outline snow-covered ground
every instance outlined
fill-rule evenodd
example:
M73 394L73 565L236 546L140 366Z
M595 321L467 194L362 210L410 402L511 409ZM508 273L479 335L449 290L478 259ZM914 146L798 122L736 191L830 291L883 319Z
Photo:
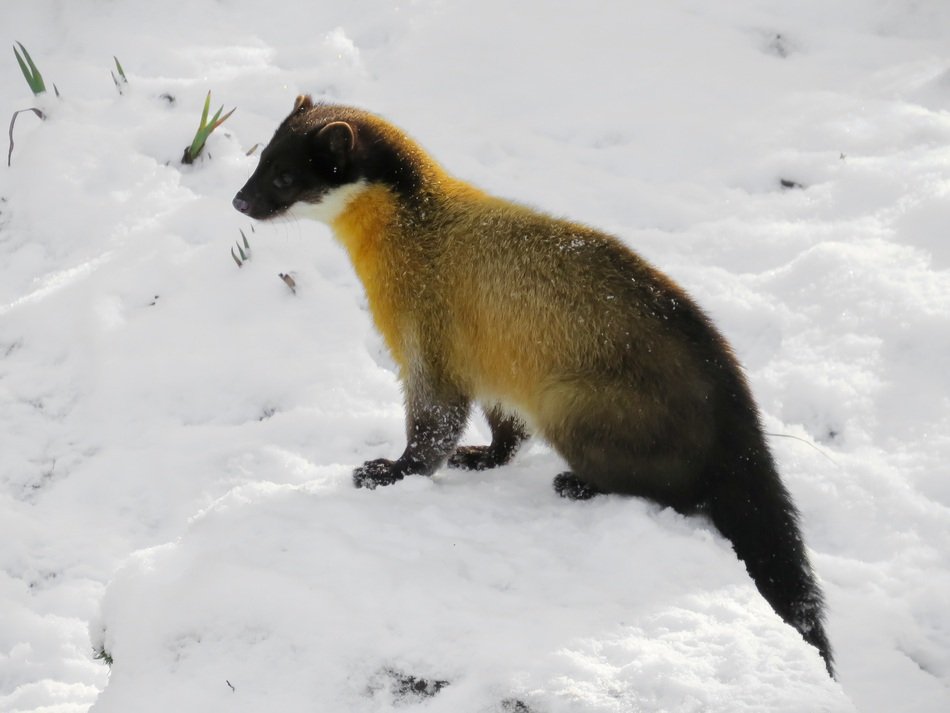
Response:
M950 6L943 0L771 0L555 3L496 0L337 2L31 0L0 4L6 42L22 41L63 99L40 98L49 120L20 115L12 168L0 167L0 711L390 711L790 711L950 711ZM577 504L558 499L549 484L563 464L544 444L533 443L509 466L486 474L448 471L371 492L352 489L350 470L367 458L397 455L403 445L401 396L388 359L370 324L359 283L324 226L296 222L253 226L229 205L257 161L244 152L266 141L299 92L373 109L404 127L454 172L489 190L612 231L685 285L722 327L747 369L826 592L840 680L828 680L818 657L762 600L728 545L707 523L618 496ZM238 107L194 167L178 163L209 89L214 106ZM0 67L0 120L34 102L11 55ZM240 270L229 255L244 229L253 255ZM118 55L131 82L121 97L108 76ZM485 424L473 420L467 441L487 439ZM295 295L277 273L295 277Z

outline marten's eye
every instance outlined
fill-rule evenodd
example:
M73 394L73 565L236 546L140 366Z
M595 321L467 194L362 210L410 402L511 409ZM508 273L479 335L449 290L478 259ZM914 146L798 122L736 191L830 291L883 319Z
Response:
M286 173L282 173L273 179L273 184L276 188L281 189L287 188L293 184L294 180L293 175Z

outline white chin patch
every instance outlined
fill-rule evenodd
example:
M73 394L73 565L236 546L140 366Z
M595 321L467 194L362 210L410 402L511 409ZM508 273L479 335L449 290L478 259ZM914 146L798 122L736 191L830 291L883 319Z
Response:
M344 212L347 206L352 200L366 189L367 185L365 180L331 189L323 195L319 203L312 203L304 201L298 201L288 208L285 215L296 218L305 218L331 224Z

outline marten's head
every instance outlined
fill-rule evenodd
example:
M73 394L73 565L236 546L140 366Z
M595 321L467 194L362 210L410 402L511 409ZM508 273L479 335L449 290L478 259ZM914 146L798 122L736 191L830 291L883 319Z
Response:
M291 213L331 223L351 198L370 184L381 183L400 193L410 193L417 190L428 163L424 153L398 130L377 117L354 108L313 103L311 96L299 96L290 115L283 121L262 153L257 168L233 200L234 208L255 219L267 219Z

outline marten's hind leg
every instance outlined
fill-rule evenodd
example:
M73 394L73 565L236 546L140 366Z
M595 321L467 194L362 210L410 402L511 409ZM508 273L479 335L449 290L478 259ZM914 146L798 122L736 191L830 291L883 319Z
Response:
M507 413L497 405L485 410L485 414L492 432L492 443L486 446L459 446L448 460L449 467L473 470L484 470L507 464L513 457L522 443L529 435L526 427L520 418Z
M700 503L695 464L677 454L663 453L646 455L626 452L621 448L612 448L601 444L590 448L573 448L571 453L562 453L573 470L555 476L553 487L560 496L574 500L586 500L603 493L614 493L642 497L684 513L694 512Z
M564 497L577 500L586 500L600 493L614 493L643 497L681 512L692 512L702 499L701 476L707 439L701 418L687 423L683 433L677 434L659 432L653 424L604 408L598 412L590 410L568 415L543 433L550 443L569 464L570 472L557 475L553 484L556 492Z

